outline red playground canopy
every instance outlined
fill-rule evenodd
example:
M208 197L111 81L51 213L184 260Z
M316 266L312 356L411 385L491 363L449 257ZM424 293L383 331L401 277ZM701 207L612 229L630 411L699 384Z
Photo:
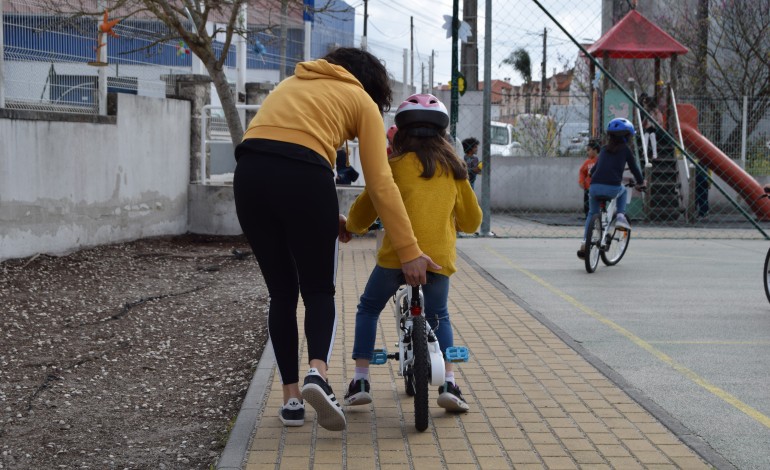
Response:
M634 59L668 58L674 55L682 55L687 53L688 49L656 25L635 10L631 10L628 14L617 23L589 48L588 52L595 57L604 57L606 53L609 58Z

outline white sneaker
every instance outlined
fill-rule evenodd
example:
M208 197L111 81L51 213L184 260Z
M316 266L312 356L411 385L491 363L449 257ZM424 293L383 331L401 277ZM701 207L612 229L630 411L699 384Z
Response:
M631 230L631 227L629 223L624 214L620 213L616 215L616 220L615 224L616 228L627 230Z

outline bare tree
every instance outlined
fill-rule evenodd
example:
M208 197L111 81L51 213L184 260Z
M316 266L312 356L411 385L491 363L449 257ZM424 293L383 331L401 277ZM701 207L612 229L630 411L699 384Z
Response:
M192 53L200 59L211 79L222 106L233 144L241 143L244 131L236 107L236 99L232 92L225 73L225 65L231 45L238 35L249 39L249 35L261 31L270 31L276 27L276 18L281 32L281 52L285 51L287 17L292 16L300 17L306 6L302 0L252 0L248 2L250 18L242 18L247 0L99 0L98 5L92 0L48 0L48 9L71 18L88 17L99 17L108 9L110 17L125 20L132 18L155 18L166 26L165 30L143 38L149 42L141 48L150 50L158 44L183 41ZM326 0L323 6L312 8L313 12L332 11L333 0ZM247 26L252 18L256 21L258 14L260 26L257 30ZM214 45L221 41L221 51ZM282 60L281 64L282 70L286 63Z
M681 89L680 96L686 94L704 94L713 99L724 101L740 100L745 96L749 96L748 123L748 133L752 133L770 103L770 13L765 2L756 2L749 0L699 0L694 4L690 2L675 2L671 4L671 13L658 20L680 42L695 52L682 57ZM741 130L739 125L719 143L726 148L738 148ZM722 108L734 122L742 122L740 107L728 106Z

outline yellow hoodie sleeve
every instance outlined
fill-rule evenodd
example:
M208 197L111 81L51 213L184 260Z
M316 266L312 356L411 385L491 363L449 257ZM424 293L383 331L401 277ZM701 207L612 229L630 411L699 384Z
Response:
M362 193L358 196L351 206L347 217L346 228L349 232L357 234L365 234L377 217L377 213L366 189L364 189Z
M477 231L482 221L482 211L479 205L475 194L467 179L456 180L457 188L457 198L455 206L455 213L456 225L459 231L466 233L473 233Z
M401 263L411 261L422 255L412 228L400 193L394 181L391 169L387 157L383 120L376 105L372 101L370 106L362 112L358 124L357 133L359 140L360 159L366 182L366 189L376 212L379 216L396 252Z

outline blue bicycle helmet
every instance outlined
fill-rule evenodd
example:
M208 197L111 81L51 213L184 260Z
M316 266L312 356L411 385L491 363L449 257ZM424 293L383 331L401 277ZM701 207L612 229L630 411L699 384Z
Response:
M635 129L632 123L628 120L624 118L615 118L608 123L607 132L608 134L623 135L635 135Z

